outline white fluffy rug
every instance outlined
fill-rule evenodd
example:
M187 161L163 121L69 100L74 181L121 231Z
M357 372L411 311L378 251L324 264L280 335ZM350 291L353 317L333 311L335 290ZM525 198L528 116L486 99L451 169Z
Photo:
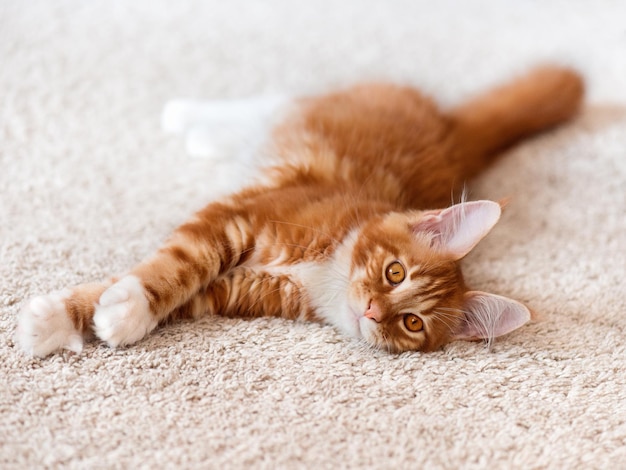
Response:
M220 1L0 0L0 468L623 468L626 461L626 31L626 3L615 1L502 2L497 0L447 1ZM12 342L16 316L25 297L122 272L152 252L170 231L213 193L211 163L187 158L180 140L163 135L158 126L161 107L170 97L229 98L268 92L313 92L370 78L415 83L447 105L548 59L574 65L588 77L588 102L579 120L514 148L472 187L471 198L514 197L502 222L465 264L471 286L518 298L539 312L543 318L498 341L490 352L479 343L455 343L436 353L392 355L370 350L327 327L268 319L247 322L219 318L162 329L133 348L113 350L92 342L79 357L64 353L42 360L25 358Z

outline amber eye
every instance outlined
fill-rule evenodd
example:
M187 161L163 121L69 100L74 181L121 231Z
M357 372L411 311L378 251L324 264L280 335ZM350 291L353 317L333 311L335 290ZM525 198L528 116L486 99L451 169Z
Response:
M405 314L403 319L405 327L412 332L420 332L423 328L423 322L421 318L414 314Z
M404 266L398 261L394 261L386 268L385 275L388 282L395 286L399 284L404 281L406 274Z

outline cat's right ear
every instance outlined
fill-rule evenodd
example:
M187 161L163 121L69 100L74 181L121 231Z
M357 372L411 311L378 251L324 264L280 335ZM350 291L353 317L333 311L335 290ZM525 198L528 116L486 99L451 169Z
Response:
M413 231L428 233L431 238L431 246L436 250L452 256L456 260L463 258L493 227L499 219L501 214L501 206L496 202L485 200L460 203L443 210L424 212L412 225Z

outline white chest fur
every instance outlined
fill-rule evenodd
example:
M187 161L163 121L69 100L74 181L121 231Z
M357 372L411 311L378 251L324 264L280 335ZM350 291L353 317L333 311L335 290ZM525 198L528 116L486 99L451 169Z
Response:
M253 269L263 271L276 276L284 275L288 277L299 286L318 316L349 334L353 336L360 336L358 321L355 317L355 308L351 307L350 294L351 261L352 249L356 240L356 233L350 233L329 259L321 262L312 262L308 261L291 264L285 264L280 261L264 265L254 263L249 266Z

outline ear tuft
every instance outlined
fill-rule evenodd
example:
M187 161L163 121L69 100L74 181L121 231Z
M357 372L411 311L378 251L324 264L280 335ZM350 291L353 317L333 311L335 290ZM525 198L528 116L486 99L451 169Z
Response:
M461 329L454 338L467 340L486 339L490 345L494 338L506 334L520 327L531 320L531 313L529 309L519 302L505 297L478 291L470 291L465 293L464 304L465 321Z
M413 225L413 230L417 232L429 232L432 236L432 246L439 251L450 255L457 259L464 257L493 227L499 219L501 214L501 206L496 202L484 200L460 203L443 210L427 212Z

